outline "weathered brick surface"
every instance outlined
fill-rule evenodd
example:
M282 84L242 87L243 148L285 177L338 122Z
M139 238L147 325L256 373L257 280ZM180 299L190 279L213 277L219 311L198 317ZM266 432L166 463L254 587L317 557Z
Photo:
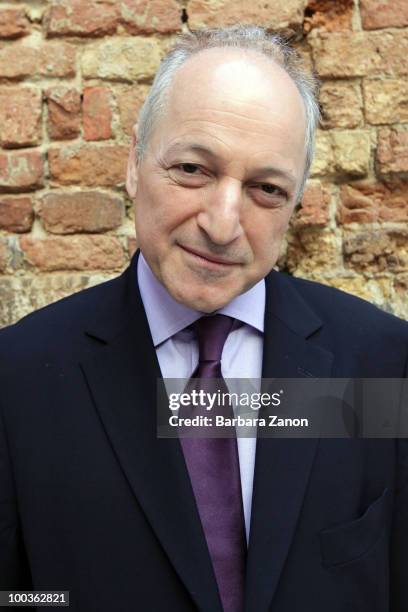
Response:
M332 134L333 148L337 173L358 176L364 176L368 174L371 154L371 140L369 132L363 130L345 131L334 131Z
M314 28L330 32L338 31L351 30L353 10L354 5L353 0L336 0L334 3L333 0L308 0L305 10L304 28L305 32L309 32Z
M115 95L119 112L120 124L123 131L127 136L131 136L132 129L137 120L138 114L147 94L149 87L145 85L136 85L138 86L126 87L122 87L115 92Z
M134 232L134 211L124 185L131 132L162 56L179 30L241 22L291 30L306 69L316 70L322 79L320 95L322 122L317 135L317 152L302 203L293 216L278 262L296 276L305 276L328 283L361 296L408 319L406 245L408 211L408 3L404 0L289 0L285 2L229 0L0 0L0 326L13 321L31 310L92 283L112 277L125 266L138 244Z
M21 268L23 261L23 255L19 247L17 237L13 236L0 236L0 274L12 274Z
M408 30L395 30L390 32L361 32L339 33L324 33L310 38L315 63L318 74L323 77L352 77L378 75L383 74L392 76L408 74L408 63L406 59L408 55Z
M408 26L408 3L404 0L360 0L362 22L364 29L373 29L391 27L401 27Z
M63 140L76 138L80 134L81 120L81 97L79 91L70 87L60 86L46 90L46 96L48 107L48 121L47 126L49 138L56 140Z
M128 254L129 258L131 258L135 252L138 246L136 237L130 236L132 237L128 237L127 242Z
M32 198L25 196L18 197L12 196L0 195L0 229L12 232L27 232L31 229L34 218Z
M289 236L286 264L289 271L295 275L317 279L323 274L332 274L341 265L341 247L333 233L329 231L318 231L314 229L306 229L302 231L296 232Z
M359 84L354 82L332 81L327 81L322 83L320 91L320 100L322 115L322 126L327 129L330 128L354 128L362 125L363 119L363 102Z
M44 181L44 167L42 155L37 149L30 151L23 151L4 153L0 153L0 192L18 192L32 190L42 186Z
M350 175L358 177L362 177L367 175L369 171L371 155L371 140L370 133L365 130L337 130L328 132L319 132L317 136L316 156L312 168L312 176L319 176L327 174Z
M90 78L101 78L116 81L132 81L153 77L161 58L161 50L159 42L155 39L139 37L140 38L126 38L101 42L85 48L82 58L82 70L85 77Z
M329 221L329 210L330 194L329 190L322 185L320 181L309 181L303 196L300 208L296 212L291 221L292 225L296 230L307 227L324 227Z
M344 277L338 276L327 279L328 284L343 291L353 294L372 303L389 312L396 312L397 308L397 302L395 298L395 293L392 287L392 280L383 276L377 276L375 279L367 277L363 283L359 277L355 277L353 272L347 270Z
M19 38L26 35L29 30L29 22L26 16L24 7L0 8L0 39L10 39Z
M34 42L29 43L24 40L22 41L16 41L0 48L0 78L15 79L21 79L34 75L46 77L73 77L75 74L75 62L76 50L73 45L60 42L46 42L42 43Z
M29 236L20 237L20 245L28 263L44 271L77 270L120 270L126 262L123 249L118 239L112 236L75 236L69 237L61 236L44 239L35 239Z
M345 265L358 271L369 271L373 272L394 271L404 271L408 270L408 232L403 230L398 231L385 231L373 233L367 231L356 234L345 234L344 249Z
M29 275L0 277L0 327L13 323L29 312L45 306L50 303L81 290L110 279L118 273L90 273L80 273L76 272L64 273L60 272L56 274L48 273Z
M333 174L335 171L335 164L332 139L330 132L324 132L318 129L316 136L316 142L315 157L312 165L311 172L311 177Z
M51 0L49 8L46 12L44 22L47 35L50 36L73 35L78 36L101 36L114 33L117 26L118 9L116 0L88 0L85 2L82 0Z
M85 140L95 141L108 139L112 137L112 110L113 98L109 89L104 87L92 87L84 89L83 100L83 122L84 136Z
M287 0L283 4L270 1L256 0L249 2L245 0L190 0L187 6L190 28L227 26L238 22L245 23L258 23L271 28L283 28L289 25L300 25L303 20L304 0Z
M50 148L48 156L50 175L53 182L63 185L73 185L77 184L89 186L109 186L113 187L124 183L128 154L128 147L123 145L109 144L100 145L90 143L82 145L55 147Z
M124 204L122 198L98 191L57 192L52 191L42 197L38 211L45 229L49 232L56 234L68 234L84 232L96 233L114 229L120 226L124 217Z
M401 181L387 182L365 181L341 186L340 199L341 204L338 211L338 222L341 224L358 223L381 222L399 222L404 223L408 221L408 182Z
M408 81L405 79L365 79L363 83L363 88L365 112L366 120L373 125L400 123L408 122Z
M181 30L181 5L175 0L123 0L119 3L120 21L129 32L133 34L161 32L159 33L166 33L175 32Z
M4 147L19 147L39 144L41 136L42 96L41 91L33 87L26 87L22 88L12 87L0 87L0 145Z
M377 161L379 171L383 174L396 173L404 173L408 172L408 126L396 126L392 128L380 128L378 136Z
M390 279L392 290L392 295L388 303L388 310L398 316L402 318L406 318L406 311L407 301L406 297L408 288L408 273L397 273Z
M0 237L0 273L4 273L6 270L8 259L8 257L7 244L5 239Z

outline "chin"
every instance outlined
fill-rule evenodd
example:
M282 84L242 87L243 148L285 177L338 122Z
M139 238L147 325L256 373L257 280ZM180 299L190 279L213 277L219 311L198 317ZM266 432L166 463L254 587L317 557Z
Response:
M194 310L208 314L220 309L231 301L236 296L234 295L212 295L203 295L202 290L195 293L193 293L190 287L187 291L180 290L172 293L173 297L180 303ZM219 292L210 292L214 294Z

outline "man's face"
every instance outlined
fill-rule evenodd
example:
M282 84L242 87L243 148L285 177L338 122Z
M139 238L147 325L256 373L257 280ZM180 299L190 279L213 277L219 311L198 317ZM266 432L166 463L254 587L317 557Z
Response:
M296 201L296 193L301 183L305 160L305 121L303 104L295 85L280 67L256 53L229 49L211 49L194 56L176 73L164 113L157 121L143 158L136 164L133 148L130 155L127 188L135 203L136 226L140 248L156 277L177 301L199 311L210 313L222 307L254 285L270 271L278 258L280 246Z

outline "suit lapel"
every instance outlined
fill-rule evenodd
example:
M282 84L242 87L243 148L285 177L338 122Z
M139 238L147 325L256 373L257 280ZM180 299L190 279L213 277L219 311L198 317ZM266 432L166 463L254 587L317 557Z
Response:
M260 438L257 442L250 537L247 568L246 611L266 612L270 608L295 530L318 443L318 439L284 439ZM293 287L289 278L273 272L266 280L266 300L263 369L262 378L297 378L305 376L324 378L330 376L333 355L312 342L312 336L323 326L321 322Z
M158 439L156 432L156 381L161 375L149 328L137 285L137 255L131 266L117 281L118 288L115 294L119 296L118 303L106 306L101 317L87 328L87 334L98 340L95 350L81 361L81 365L107 435L130 486L169 558L199 609L208 612L222 612L211 563L179 441L175 439Z

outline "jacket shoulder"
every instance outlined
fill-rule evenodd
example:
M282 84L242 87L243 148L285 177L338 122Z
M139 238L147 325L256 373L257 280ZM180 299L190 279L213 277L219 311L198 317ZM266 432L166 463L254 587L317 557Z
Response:
M292 285L324 320L330 320L334 318L338 324L346 324L351 327L360 326L368 327L372 325L381 326L382 328L399 330L402 334L408 334L408 322L382 309L368 301L339 289L314 281L284 275L286 281Z
M25 355L28 359L32 359L34 355L39 355L63 349L67 353L84 343L84 330L89 323L98 316L101 307L109 309L114 307L123 284L123 274L113 279L82 290L72 295L60 299L25 316L17 322L0 330L0 360L10 361L14 357L18 357L20 364Z
M309 307L319 318L322 324L315 340L336 355L336 362L341 365L341 371L346 371L354 365L356 370L366 364L370 364L370 376L382 376L386 372L395 372L394 376L402 376L407 367L408 355L408 322L397 317L360 298L335 288L312 281L285 276L284 283L290 285Z

